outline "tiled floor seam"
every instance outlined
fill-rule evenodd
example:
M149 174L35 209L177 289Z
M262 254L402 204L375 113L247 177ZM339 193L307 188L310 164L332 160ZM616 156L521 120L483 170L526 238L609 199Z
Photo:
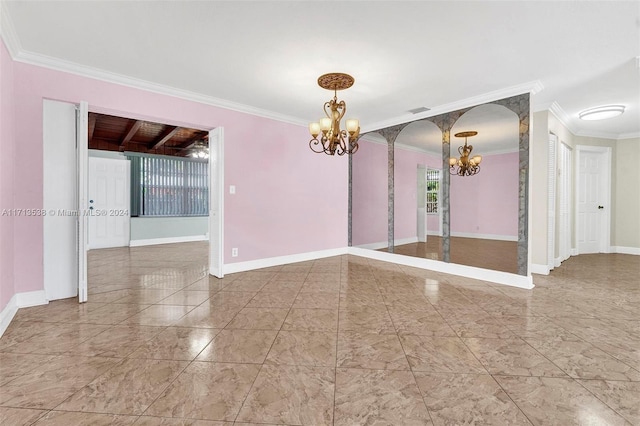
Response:
M409 370L411 373L414 380L414 384L418 390L432 425L436 424L433 419L431 412L424 399L424 396L421 390L414 372L412 368L407 355L402 341L399 337L398 332L390 312L389 307L385 302L384 304L385 308L395 331L395 335L399 342L408 365L409 365ZM379 281L375 280L376 286L378 287L378 291L380 291Z
M289 308L285 317L274 339L266 353L265 358L261 364L259 370L251 384L248 391L243 400L233 421L234 424L238 422L238 417L242 411L243 407L252 391L256 382L262 371L266 361L276 341L279 334L283 327L287 317L290 313L293 308L293 303ZM303 286L311 270L311 267L304 278L303 282ZM274 276L263 285L261 289L269 283L276 276ZM296 299L302 290L302 285L296 294ZM247 306L256 294L258 294L260 290L254 295L247 303L243 308ZM227 325L231 323L232 319ZM295 297L294 302L295 304Z

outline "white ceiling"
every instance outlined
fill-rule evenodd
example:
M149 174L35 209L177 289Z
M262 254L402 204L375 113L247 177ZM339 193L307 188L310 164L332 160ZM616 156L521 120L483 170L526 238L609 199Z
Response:
M348 115L360 118L363 129L369 130L429 115L414 116L406 111L423 106L432 108L431 114L474 104L479 100L513 95L537 81L544 88L532 97L534 111L552 108L574 133L615 138L640 136L640 3L635 1L521 1L499 2L477 1L411 1L344 2L334 1L224 1L108 1L3 1L2 34L17 60L65 68L77 66L124 76L200 95L204 100L300 123L318 119L331 93L316 86L317 76L329 72L345 72L355 76L356 85L338 95L348 103ZM626 105L624 116L594 123L577 119L578 112L584 109L610 103Z

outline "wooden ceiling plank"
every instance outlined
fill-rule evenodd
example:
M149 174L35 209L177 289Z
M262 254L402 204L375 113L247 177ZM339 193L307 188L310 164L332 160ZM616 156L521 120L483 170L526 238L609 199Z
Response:
M143 121L137 120L133 122L132 122L128 128L125 137L120 140L120 144L121 146L129 142L137 132L139 130L143 123Z
M208 137L208 132L198 132L197 134L185 141L181 144L177 146L176 147L176 148L184 150L184 149L188 149L194 146L199 140L203 140Z
M160 136L159 138L155 140L149 145L150 149L155 150L162 146L174 136L181 128L179 127L175 127L169 126Z

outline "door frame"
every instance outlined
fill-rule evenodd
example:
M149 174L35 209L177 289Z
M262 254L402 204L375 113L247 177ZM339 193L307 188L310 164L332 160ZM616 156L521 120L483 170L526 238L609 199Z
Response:
M580 172L580 161L581 157L584 152L595 153L600 155L604 158L601 184L604 192L602 203L606 206L601 217L599 241L599 253L611 253L611 243L610 239L611 233L611 194L612 190L611 186L612 180L611 176L612 166L612 150L610 147L583 145L578 145L575 148L576 154L575 162L576 166L574 172L576 188L574 198L576 208L574 210L574 235L576 235L576 249L579 253L578 231L580 228L580 217L578 209L579 197L581 185Z
M556 226L557 177L557 152L558 138L555 134L550 132L548 142L548 195L547 206L548 210L547 217L548 222L547 227L547 266L549 270L553 270L555 266Z
M217 127L209 131L209 274L219 278L224 278L224 187L224 127ZM214 239L218 244L211 244Z
M572 205L571 201L573 196L572 186L573 166L572 158L573 151L571 147L562 141L560 141L559 148L559 154L560 182L558 194L558 216L559 218L558 225L559 256L555 266L560 266L560 264L571 256L572 252L572 228L571 224L572 210Z
M217 242L216 247L219 254L219 275L214 275L222 279L224 266L224 233L224 203L224 170L223 127L218 127L209 131L211 143L211 133L220 128L220 137L215 149L216 155L219 160L216 174L219 178L214 188L211 187L211 176L210 174L209 197L210 206L209 217L210 224L212 211L211 206L212 193L216 194L220 203L214 209L219 217L216 235L209 228L209 248L210 252L214 236ZM78 127L77 132L77 140L78 146L77 153L78 175L76 196L78 201L78 206L86 206L88 202L87 188L88 184L88 122L89 104L85 100L77 104L79 111L77 123L80 123L84 130ZM82 266L78 261L78 277L84 277L83 281L79 279L79 301L84 302L88 301L87 254L88 228L88 216L80 214L78 226L78 258L84 258ZM124 111L99 108L92 107L91 111L103 114L117 115L125 117L171 124L170 120L154 117L135 116ZM206 129L208 126L182 122L173 124L183 127L189 127ZM82 291L80 286L84 286L84 294ZM208 162L211 164L211 154ZM210 154L212 153L210 142ZM84 143L80 142L83 137ZM82 208L77 211L82 212Z
M77 131L76 136L77 184L77 196L78 226L77 230L78 300L80 304L88 301L88 215L83 213L87 212L88 204L88 102L82 100L77 107L76 112L76 127Z

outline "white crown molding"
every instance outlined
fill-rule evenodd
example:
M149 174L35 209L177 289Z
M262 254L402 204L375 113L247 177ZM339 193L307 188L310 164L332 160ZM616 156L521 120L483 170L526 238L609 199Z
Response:
M554 101L553 103L548 106L548 109L561 124L575 136L577 132L575 128L572 123L571 117L566 113L558 103Z
M552 113L557 120L574 136L599 138L615 140L636 138L640 137L640 132L621 134L611 132L607 132L588 130L584 130L576 128L569 114L566 113L558 103L554 101L553 103L549 104L536 106L533 110L535 112L543 111L547 110Z
M23 50L14 27L12 20L7 12L4 0L0 0L0 35L6 46L11 56L15 60L19 53Z
M574 133L575 136L582 137L588 137L606 139L615 140L620 139L620 135L616 133L597 131L579 131Z
M632 133L620 134L617 138L618 140L631 139L640 138L640 132L634 132Z
M445 113L479 105L498 100L526 93L536 94L545 88L539 80L533 81L517 85L475 96L446 104L435 107L424 113L418 114L407 114L368 125L363 130L364 133L400 124L411 122Z
M85 77L165 95L248 114L287 123L296 125L307 126L307 120L266 110L247 105L164 85L111 72L65 60L27 51L22 48L9 16L6 12L2 11L0 15L0 29L2 37L13 60L19 62Z

